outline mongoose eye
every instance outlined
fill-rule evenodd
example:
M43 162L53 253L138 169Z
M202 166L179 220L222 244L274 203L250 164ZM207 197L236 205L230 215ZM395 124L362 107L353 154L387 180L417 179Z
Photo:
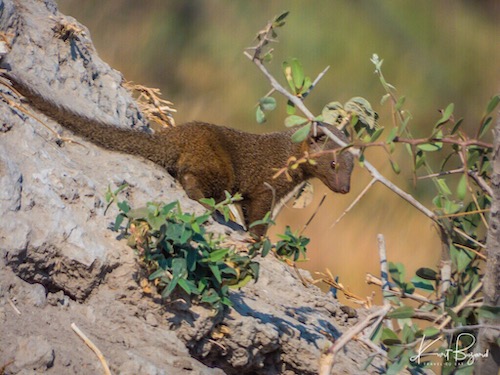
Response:
M335 161L331 161L331 166L334 170L336 167L336 162Z

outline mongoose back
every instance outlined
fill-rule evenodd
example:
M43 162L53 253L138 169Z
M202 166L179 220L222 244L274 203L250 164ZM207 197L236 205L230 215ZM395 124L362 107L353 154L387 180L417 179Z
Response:
M83 117L70 109L55 103L26 85L13 80L13 86L39 110L75 133L104 148L146 158L163 167L175 178L179 180L190 199L213 198L218 202L225 198L224 190L234 194L239 192L243 198L241 205L247 227L252 222L263 218L266 213L272 209L273 198L277 203L304 181L313 178L318 178L332 191L340 193L349 193L353 159L351 153L345 152L336 155L332 152L323 152L316 160L316 164L304 163L290 172L291 180L282 175L274 179L275 169L285 166L290 157L302 157L306 151L312 154L316 152L337 149L338 145L320 132L317 138L309 137L306 141L299 143L292 143L291 136L296 129L259 135L207 123L193 122L165 129L154 134L124 129L95 120ZM325 125L332 132L342 140L346 139L342 132L333 126ZM252 232L257 235L264 235L267 228L261 225L253 227ZM272 185L272 190L266 184Z

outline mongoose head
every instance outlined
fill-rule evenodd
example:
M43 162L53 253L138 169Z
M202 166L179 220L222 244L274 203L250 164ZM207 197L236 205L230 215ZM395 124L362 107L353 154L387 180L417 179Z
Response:
M319 179L330 189L335 192L344 194L349 192L350 188L350 179L354 163L352 154L346 150L343 152L331 152L334 150L339 150L340 146L332 140L321 130L321 126L318 126L317 136L310 136L307 142L307 148L310 155L319 154L320 156L314 159L317 162L313 165L308 163L307 168L307 173L311 176ZM348 142L346 136L335 126L324 124L324 126L341 140Z

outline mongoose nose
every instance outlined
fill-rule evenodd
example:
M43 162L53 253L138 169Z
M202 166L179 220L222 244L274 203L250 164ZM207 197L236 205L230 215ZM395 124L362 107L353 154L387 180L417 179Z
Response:
M339 192L342 194L346 194L349 193L350 189L350 186L344 186L342 187L341 188Z

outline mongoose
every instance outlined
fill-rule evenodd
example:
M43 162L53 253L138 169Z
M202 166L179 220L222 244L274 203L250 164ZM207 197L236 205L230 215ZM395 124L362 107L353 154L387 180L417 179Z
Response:
M272 207L274 189L274 201L278 202L292 191L298 185L311 178L319 178L328 188L339 193L348 193L350 188L350 178L353 166L353 157L348 151L336 155L332 152L327 152L315 159L316 164L304 163L290 171L291 182L283 175L273 179L276 169L285 166L289 158L293 156L300 158L306 152L312 153L339 148L337 144L321 133L321 126L317 137L309 137L306 141L299 143L292 143L291 136L296 129L259 135L211 124L200 122L193 122L165 129L154 134L120 128L91 119L83 117L70 109L55 103L26 85L12 79L14 87L36 108L73 132L104 148L146 158L163 167L175 178L179 180L190 199L213 198L218 202L225 198L224 190L234 194L239 192L243 198L241 205L246 225L263 218ZM342 140L346 139L342 132L332 125L324 125ZM259 236L265 234L267 228L261 225L253 227L252 232ZM265 183L273 187L272 191Z

